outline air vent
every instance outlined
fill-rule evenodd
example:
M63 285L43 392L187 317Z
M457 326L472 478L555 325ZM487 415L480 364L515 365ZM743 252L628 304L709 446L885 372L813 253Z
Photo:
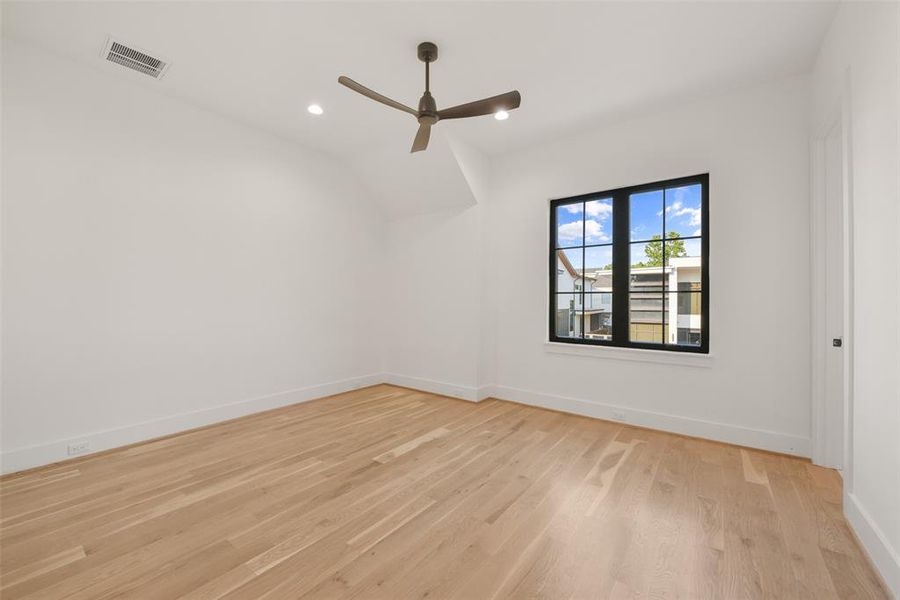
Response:
M105 46L102 56L109 61L152 77L159 80L165 73L169 65L168 61L131 46L126 45L110 37Z

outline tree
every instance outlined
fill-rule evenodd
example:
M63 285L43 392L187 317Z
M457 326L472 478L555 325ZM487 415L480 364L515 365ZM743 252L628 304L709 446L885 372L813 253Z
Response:
M644 250L647 260L641 263L637 263L632 266L637 267L656 267L663 266L663 243L660 235L655 235L650 239L654 240L647 243ZM665 265L668 266L670 258L685 257L687 254L684 243L677 232L669 232L667 244L665 251Z
M652 241L646 243L644 251L647 261L633 264L632 268L658 267L663 265L663 249L661 235L654 235L651 239ZM668 266L670 258L686 257L687 253L685 248L684 241L677 232L669 232L669 236L666 249L666 266ZM614 267L611 263L603 267L604 270L610 270Z

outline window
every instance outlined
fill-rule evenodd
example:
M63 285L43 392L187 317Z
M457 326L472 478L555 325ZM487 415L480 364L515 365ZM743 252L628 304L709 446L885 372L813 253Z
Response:
M708 237L708 174L700 175L550 201L550 340L558 342L708 353L709 336Z

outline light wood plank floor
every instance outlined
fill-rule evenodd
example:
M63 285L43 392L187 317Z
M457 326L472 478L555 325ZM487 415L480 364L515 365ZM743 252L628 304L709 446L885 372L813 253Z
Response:
M190 598L194 599L397 598L887 598L841 515L840 481L835 473L796 459L493 400L475 404L383 385L262 414L1 479L0 572L3 600L26 598Z

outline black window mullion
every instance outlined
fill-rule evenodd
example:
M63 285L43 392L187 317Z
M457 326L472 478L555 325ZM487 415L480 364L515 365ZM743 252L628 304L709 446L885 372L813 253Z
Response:
M703 236L685 236L683 237L679 236L678 240L686 241L693 240L699 240ZM644 240L631 240L631 244L649 243L660 240L646 239Z
M556 205L551 202L550 207L550 244L549 261L550 291L548 323L550 340L556 339L556 317L557 289L557 259L556 255L557 251L557 232Z
M667 284L668 284L666 271L667 263L667 236L666 219L667 197L667 189L663 188L662 225L662 231L661 235L662 243L662 279L661 283L662 295L662 345L668 345L668 337L666 333L667 313L666 307L667 293Z
M709 252L709 178L708 174L701 177L701 232L702 236L701 241L701 344L700 350L704 353L709 352Z
M614 343L623 345L628 343L629 339L628 314L629 308L629 255L630 251L629 242L629 194L623 191L613 195L613 260L612 303L613 307L612 328L612 339Z
M580 298L581 310L579 327L581 331L581 338L582 340L586 339L584 318L585 312L585 288L586 281L585 272L585 260L586 228L586 222L587 218L586 207L586 203L582 202L582 224L583 228L582 235L582 245L581 250L582 256L580 276L581 276L581 289Z

